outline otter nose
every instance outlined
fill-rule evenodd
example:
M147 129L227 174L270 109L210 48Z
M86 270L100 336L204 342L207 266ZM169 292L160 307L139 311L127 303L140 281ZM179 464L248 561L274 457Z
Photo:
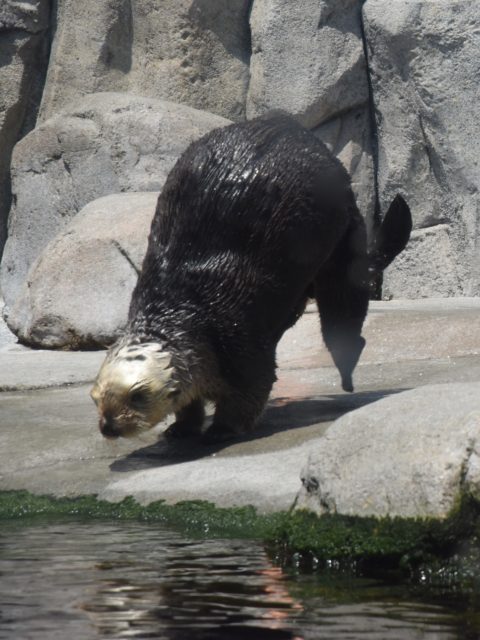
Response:
M99 428L103 436L107 438L117 438L120 436L120 432L115 428L113 420L110 416L101 416L99 423Z

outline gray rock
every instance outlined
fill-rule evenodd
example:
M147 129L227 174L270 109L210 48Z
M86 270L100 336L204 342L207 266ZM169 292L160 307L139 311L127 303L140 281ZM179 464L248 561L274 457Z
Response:
M2 368L0 372L0 389L2 402L11 393L30 392L29 400L32 419L35 413L35 405L37 398L36 391L40 389L56 389L81 384L92 383L105 357L105 351L94 351L74 352L32 349L19 345L15 345L8 348L3 348L1 352ZM18 425L21 417L18 404L16 408ZM15 408L10 415L10 419L14 422L15 418ZM0 416L5 419L5 412L0 411ZM88 400L88 390L85 394L85 399ZM66 409L70 405L66 400ZM6 423L2 421L2 428ZM4 466L4 458L1 465ZM40 421L40 416L36 417Z
M415 229L429 229L430 236L418 236L410 248L410 258L396 262L386 276L385 285L389 295L415 297L425 295L478 295L480 291L480 254L478 250L478 235L480 170L476 140L478 136L478 79L480 75L480 41L478 37L479 5L476 0L445 0L439 3L414 0L393 3L388 0L369 0L364 4L365 27L369 56L369 63L378 130L378 180L381 204L384 211L397 191L405 195L412 209ZM405 267L417 269L414 273L405 271ZM411 278L411 286L406 286L407 278Z
M309 127L315 127L331 118L366 103L368 99L368 87L361 29L360 6L357 0L305 0L301 3L284 0L262 0L254 2L251 15L252 49L250 68L251 76L247 101L247 116L252 117L274 108L281 108L301 117L302 122Z
M371 301L362 333L367 341L354 376L356 388L399 389L426 384L427 362L438 363L446 360L451 364L445 371L448 375L442 380L429 378L428 383L453 380L456 367L454 360L458 363L470 355L480 356L480 298L448 298L381 301ZM312 303L294 327L288 331L278 345L276 358L278 367L284 370L300 369L313 372L312 393L327 372L312 370L317 367L329 368L333 366L331 356L323 344L316 304ZM388 369L407 372L409 364L417 362L418 366L417 373L410 377L390 376L388 382L380 376ZM365 377L364 365L372 365L372 373L382 363L382 370L372 377ZM334 375L335 383L339 384L338 375ZM456 377L455 381L463 381L462 377ZM294 379L289 379L288 384L294 384ZM395 386L386 387L387 383Z
M94 201L82 209L65 229L48 245L32 267L17 299L8 316L8 327L25 343L42 348L91 348L109 344L119 335L126 322L131 294L136 282L146 250L149 230L159 194L147 192L110 195Z
M6 350L16 343L16 337L8 328L5 322L2 317L3 310L4 304L2 299L0 297L0 351Z
M15 196L9 220L9 235L5 248L1 272L1 286L7 308L11 307L32 264L49 241L61 231L83 206L101 196L126 191L156 191L160 190L171 167L190 142L216 127L223 126L229 122L221 117L164 101L117 93L101 93L87 96L76 106L42 124L17 144L14 151L12 166L12 190Z
M463 289L463 283L460 276L461 270L457 262L458 258L452 245L450 226L445 224L439 224L435 226L413 231L409 243L406 248L385 272L382 293L383 299L408 298L449 297L458 295Z
M368 229L371 233L374 218L375 188L374 166L372 155L370 116L368 106L362 106L330 120L326 123L314 129L314 134L327 145L332 152L343 164L351 177L353 189L358 206L367 223Z
M48 61L48 39L47 35L49 7L49 0L40 0L36 2L15 2L11 0L3 0L0 4L0 180L0 255L6 238L7 219L11 198L9 169L12 151L15 144L19 139L34 127Z
M428 386L394 395L347 414L335 422L323 437L312 443L312 454L302 474L303 488L299 496L298 507L310 509L318 513L336 513L361 516L446 517L458 503L461 497L468 495L480 500L480 384L476 382L468 384L449 384Z
M306 126L314 129L315 133L343 163L350 174L359 207L371 226L373 218L374 182L366 67L362 37L360 5L356 0L342 0L338 2L311 0L301 3L284 0L262 0L254 2L251 17L252 40L251 75L247 103L247 114L250 118L278 107L295 115Z
M296 492L294 487L298 486L298 460L304 458L308 450L308 444L265 453L256 453L251 451L249 455L213 456L201 458L201 451L197 452L199 459L193 462L181 462L176 464L162 465L121 476L112 481L99 492L98 498L114 502L124 499L127 495L132 496L140 503L147 504L157 500L164 500L168 503L174 503L185 500L207 500L219 507L254 505L260 512L272 512L289 509L294 501Z
M252 504L261 510L276 511L290 507L300 487L300 472L309 452L321 445L323 435L333 428L331 422L349 411L365 406L365 414L376 410L372 402L395 389L428 384L436 380L475 381L477 389L480 383L480 326L478 322L480 299L458 299L379 302L373 304L365 332L367 340L366 357L357 368L358 394L339 393L338 375L319 340L318 316L308 312L283 337L278 350L278 380L274 386L268 408L252 439L230 444L214 450L188 443L167 443L160 435L167 422L138 438L111 442L102 438L97 426L98 416L89 395L90 385L77 386L79 382L93 380L104 357L104 352L51 352L17 347L1 354L0 381L0 490L14 489L59 496L98 494L111 500L120 500L130 495L145 503L160 499L176 502L185 498L209 500L218 505L227 506ZM398 412L392 409L393 425L378 424L383 439L380 445L400 459L402 453L387 441L395 437ZM369 452L356 448L342 469L356 471L355 459ZM423 415L421 402L408 410L415 420ZM433 448L419 464L432 465ZM465 393L460 397L467 413L470 401ZM445 340L437 340L436 327L445 335ZM386 466L383 449L376 458ZM327 469L333 468L334 460L326 459ZM453 437L458 426L452 422L450 430ZM427 387L417 393L430 393ZM63 383L64 388L50 388Z
M59 0L58 5L56 30L41 112L42 119L49 118L87 93L103 91L122 91L174 101L238 120L244 115L249 73L250 38L248 20L250 0L165 0L153 3L148 0Z
M0 32L16 30L32 33L37 33L46 29L48 25L49 11L50 9L48 1L40 0L22 2L17 0L3 0L0 9Z

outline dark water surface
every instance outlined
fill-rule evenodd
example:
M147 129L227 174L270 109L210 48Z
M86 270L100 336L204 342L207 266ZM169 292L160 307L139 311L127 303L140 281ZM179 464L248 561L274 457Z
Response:
M480 639L480 618L477 608L454 594L433 593L418 587L387 585L382 582L322 572L307 575L292 571L285 572L270 560L262 545L256 541L231 539L203 540L188 538L157 525L136 523L69 523L29 524L0 523L0 639L87 640L95 638L224 639L268 640L329 638L410 639Z

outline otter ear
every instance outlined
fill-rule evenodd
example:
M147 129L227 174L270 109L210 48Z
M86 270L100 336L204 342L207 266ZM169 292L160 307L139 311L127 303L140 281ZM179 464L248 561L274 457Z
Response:
M412 226L412 219L410 209L402 196L398 194L392 202L382 222L376 231L374 240L373 247L369 254L370 270L375 275L381 273L405 247L410 237Z

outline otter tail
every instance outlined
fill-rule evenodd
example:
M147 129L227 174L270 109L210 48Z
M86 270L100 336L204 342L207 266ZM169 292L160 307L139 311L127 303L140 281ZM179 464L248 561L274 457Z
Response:
M324 340L341 375L342 387L345 391L353 391L352 375L366 342L361 335L363 322L368 309L369 291L373 290L383 271L405 247L409 239L412 227L412 219L409 207L401 196L397 195L390 206L381 224L376 232L371 250L365 256L364 241L364 225L355 220L335 251L328 265L321 270L314 282L315 292L320 314Z
M392 202L381 223L375 233L373 244L368 254L369 264L369 272L371 277L371 281L375 280L405 247L410 237L412 226L412 218L410 210L407 204L401 195L397 195Z

